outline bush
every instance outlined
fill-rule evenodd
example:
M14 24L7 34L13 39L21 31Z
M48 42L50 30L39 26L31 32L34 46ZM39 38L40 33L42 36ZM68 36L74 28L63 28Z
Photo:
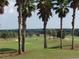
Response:
M49 36L52 36L52 30L48 30L47 33Z
M0 38L6 39L9 38L16 38L18 36L17 33L13 32L7 32L9 31L5 32L0 32Z
M75 36L79 36L79 30L76 29L74 33Z
M33 33L28 33L28 36L31 37L33 36Z
M2 34L1 32L0 38L1 38L5 39L9 37L7 33L3 32Z
M57 33L57 37L60 38L61 38L61 31L58 31ZM66 32L62 31L62 39L66 38L65 37L65 33Z
M17 36L18 35L14 32L8 32L9 38L16 38Z
M36 37L37 35L39 38L40 34L41 33L36 33Z

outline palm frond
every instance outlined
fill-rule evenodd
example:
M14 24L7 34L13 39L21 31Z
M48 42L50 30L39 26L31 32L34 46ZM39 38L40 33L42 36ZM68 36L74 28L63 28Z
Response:
M37 9L39 9L39 11L37 15L39 15L39 18L42 18L42 21L48 21L48 19L51 15L52 16L51 8L52 9L53 8L53 4L51 0L40 0L38 4L37 5Z
M4 12L4 8L6 5L7 7L9 3L8 0L0 0L0 14L3 14Z
M68 12L69 12L68 5L70 2L71 1L65 0L57 0L58 5L54 7L55 13L58 14L59 17L65 17Z

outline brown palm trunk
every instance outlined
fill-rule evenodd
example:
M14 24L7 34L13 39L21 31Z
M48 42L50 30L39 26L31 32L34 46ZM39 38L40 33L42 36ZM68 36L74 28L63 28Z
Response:
M73 10L73 14L72 25L72 49L74 49L74 28L75 18L75 14L76 10L74 8Z
M22 27L23 25L22 34L22 52L25 52L25 43L26 31L26 18L23 19L23 23Z
M48 22L44 21L44 48L47 48L47 44L46 35L46 27L47 23Z
M60 23L60 28L61 32L60 43L60 47L62 50L62 30L63 32L62 26L63 18L61 16Z
M75 21L75 16L77 4L75 3L78 1L74 0L73 1L73 14L72 18L73 16L72 23L72 49L74 49L74 29L75 25L74 27Z
M18 23L18 28L19 26L18 31L18 54L21 54L21 50L22 42L21 43L22 39L22 11L21 10L22 6L20 2L19 3L19 7L18 5L19 8L18 13L19 11Z
M18 34L18 54L22 54L21 53L20 41L21 37L20 32L20 21L18 20L19 25Z

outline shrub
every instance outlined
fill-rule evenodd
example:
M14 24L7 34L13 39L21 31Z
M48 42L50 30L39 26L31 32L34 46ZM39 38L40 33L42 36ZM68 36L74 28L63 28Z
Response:
M7 31L3 32L0 32L0 38L6 39L9 38L16 38L18 36L17 33L13 32L7 32L9 31L5 32Z
M36 33L36 37L37 35L39 38L40 34L41 33Z
M60 38L61 38L61 31L58 31L57 33L57 37ZM62 31L62 39L66 38L65 37L65 33L66 32Z
M28 36L31 37L34 35L32 33L28 33Z
M3 32L4 33L1 33L0 37L4 39L5 39L9 37L7 33Z
M75 36L79 36L79 30L76 29L74 33Z

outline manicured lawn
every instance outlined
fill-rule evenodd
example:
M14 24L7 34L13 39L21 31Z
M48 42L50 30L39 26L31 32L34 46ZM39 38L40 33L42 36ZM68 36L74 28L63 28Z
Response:
M78 41L79 37L75 37L75 44L76 46L74 50L71 50L71 39L70 41L71 37L69 36L67 36L67 38L63 40L63 49L58 48L59 46L59 39L52 39L48 40L50 39L46 40L48 41L48 48L46 49L43 48L43 37L37 37L33 36L35 37L28 38L30 37L26 38L26 53L25 53L21 55L11 55L12 53L11 54L9 53L8 52L9 56L7 55L6 57L5 54L7 54L6 51L10 52L11 51L16 51L18 48L17 42L18 44L18 42L14 40L0 40L0 52L4 53L2 54L0 54L0 59L66 59L75 58L79 58L79 39Z

